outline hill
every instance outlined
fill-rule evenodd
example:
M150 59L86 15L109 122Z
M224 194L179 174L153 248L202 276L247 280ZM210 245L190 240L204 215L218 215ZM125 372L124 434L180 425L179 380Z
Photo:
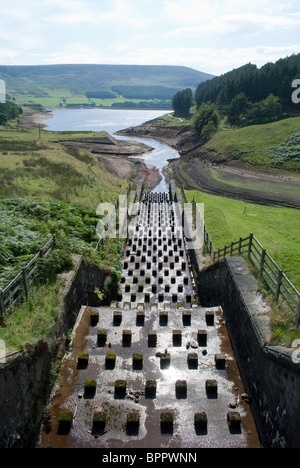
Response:
M195 90L199 84L214 77L213 76L187 67L179 66L97 65L80 65L69 65L29 66L0 66L0 79L5 81L8 96L15 98L19 102L32 102L51 107L57 106L66 107L76 105L97 105L109 106L116 105L141 104L145 106L148 100L152 103L151 107L171 107L172 96L178 91L188 87Z
M283 112L294 111L298 112L299 105L292 102L292 81L300 78L300 54L294 54L289 57L280 59L274 63L267 63L260 68L250 63L222 75L204 83L199 83L195 95L196 102L198 107L204 102L210 102L215 103L220 110L229 105L233 98L240 93L244 93L251 102L256 103L266 98L271 94L279 97Z
M279 205L300 208L299 171L300 167L298 159L294 157L294 153L299 151L298 137L300 117L295 117L268 124L236 128L221 127L218 131L208 142L204 142L193 132L189 120L168 115L135 127L117 133L121 135L143 137L151 137L163 141L178 150L181 158L170 160L168 165L162 170L168 179L175 179L177 186L189 190L199 190L223 196L266 204Z

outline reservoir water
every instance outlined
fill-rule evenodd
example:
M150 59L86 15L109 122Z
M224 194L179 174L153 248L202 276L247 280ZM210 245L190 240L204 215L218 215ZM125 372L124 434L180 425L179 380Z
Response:
M114 136L114 138L122 140L134 140L142 142L154 148L154 151L141 157L146 163L156 167L159 171L162 177L161 181L154 191L159 192L165 192L168 188L162 170L168 163L168 159L174 159L180 156L178 152L167 145L155 139L128 137L115 135L115 132L134 126L137 126L164 115L169 112L165 110L137 110L103 109L51 109L52 118L44 122L48 131L91 131L96 132L105 131Z

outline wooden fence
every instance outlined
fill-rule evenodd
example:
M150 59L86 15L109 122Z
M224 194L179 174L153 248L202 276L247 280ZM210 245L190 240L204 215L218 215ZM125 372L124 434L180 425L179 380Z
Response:
M53 236L26 266L22 270L2 291L0 288L0 317L5 316L15 304L24 297L29 298L29 290L34 281L34 275L42 259L47 257L54 247L55 245L55 237ZM99 235L99 240L96 247L96 251L100 250L103 244L104 240L107 236L106 232L109 226L110 219L114 216L116 216L116 212L119 207L119 200L117 200L114 209L106 223L103 227L103 231ZM138 184L136 191L132 192L133 203L137 198L140 199L143 188L143 184L141 180ZM126 193L127 198L131 191L131 184Z
M204 237L204 244L209 254L212 258L213 262L223 259L227 256L240 255L246 255L249 260L258 272L258 276L263 279L274 296L276 302L279 302L282 307L288 313L291 320L298 327L300 323L300 294L291 282L276 263L259 242L252 233L247 238L240 238L237 242L233 242L229 245L225 246L221 249L216 250L209 235L204 222L197 207L197 204L193 201L194 216L201 231Z
M42 259L46 258L52 250L55 244L55 239L53 236L40 250L35 256L22 270L3 290L0 290L0 316L5 316L15 304L25 296L27 299L29 296L29 290L34 281L34 275Z

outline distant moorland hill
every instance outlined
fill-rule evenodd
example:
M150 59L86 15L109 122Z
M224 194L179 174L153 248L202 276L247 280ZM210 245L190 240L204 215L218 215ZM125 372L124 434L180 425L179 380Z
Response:
M20 102L32 102L41 104L45 106L56 106L71 107L75 105L101 105L105 106L120 105L130 105L134 107L148 104L151 107L171 107L172 98L177 91L186 88L190 88L194 91L200 83L213 78L213 76L184 66L118 65L80 65L19 66L0 66L0 79L5 81L8 96L13 98Z

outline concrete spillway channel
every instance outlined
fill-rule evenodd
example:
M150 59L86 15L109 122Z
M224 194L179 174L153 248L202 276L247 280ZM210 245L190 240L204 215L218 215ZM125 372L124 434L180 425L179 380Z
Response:
M174 204L167 193L152 193L145 195L139 205L137 214L130 226L128 239L124 249L121 289L117 303L105 308L82 307L71 350L64 360L62 367L62 377L48 409L48 418L41 432L41 443L46 446L56 447L139 448L222 448L259 447L260 443L223 317L221 307L206 309L199 306L182 228L176 214ZM60 428L59 418L62 411L72 412L72 424L64 432ZM88 353L88 359L85 364L76 367L79 352ZM95 388L89 393L86 384L87 379L94 381Z

